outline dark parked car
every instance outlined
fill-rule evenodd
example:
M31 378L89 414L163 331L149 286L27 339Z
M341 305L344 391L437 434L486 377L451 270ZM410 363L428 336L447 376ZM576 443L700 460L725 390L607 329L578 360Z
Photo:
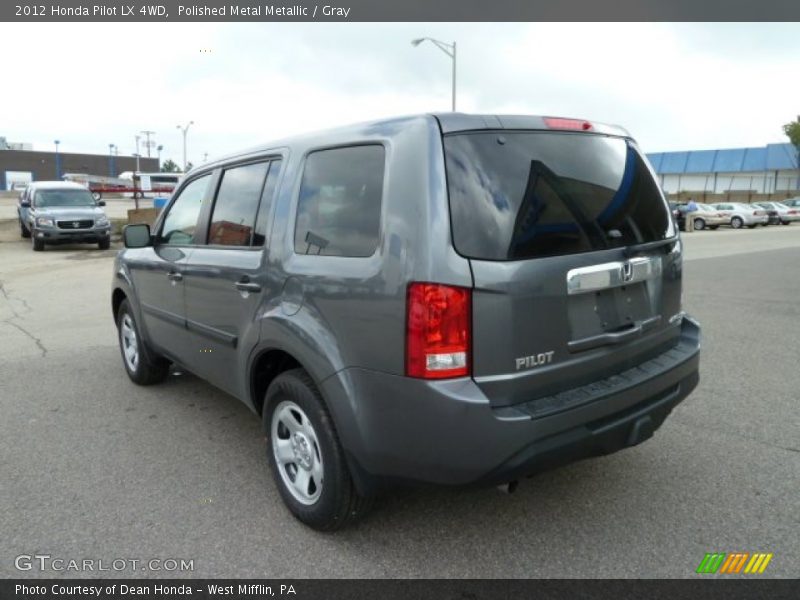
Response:
M101 207L106 204L102 201L96 202L87 188L78 184L67 182L52 181L31 183L20 196L18 203L18 217L21 237L31 239L33 250L38 251L44 250L46 244L75 243L96 243L100 249L108 249L110 245L110 223Z
M376 492L398 482L417 481L444 484L502 484L569 461L609 453L644 442L698 383L699 327L681 308L682 248L667 205L642 152L623 129L579 120L520 116L445 114L392 119L284 140L204 165L187 174L153 228L132 224L123 232L126 246L115 262L111 302L125 368L133 382L146 385L165 379L172 361L237 397L261 417L269 441L267 455L278 490L293 515L314 528L337 529L365 511Z

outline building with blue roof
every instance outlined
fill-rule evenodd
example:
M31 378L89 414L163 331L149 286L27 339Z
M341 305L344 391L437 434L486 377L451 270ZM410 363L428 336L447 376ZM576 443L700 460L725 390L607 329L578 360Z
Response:
M659 177L663 189L671 194L728 194L732 192L754 195L797 195L800 188L800 173L797 151L790 143L777 143L760 147L708 150L650 153L646 154Z

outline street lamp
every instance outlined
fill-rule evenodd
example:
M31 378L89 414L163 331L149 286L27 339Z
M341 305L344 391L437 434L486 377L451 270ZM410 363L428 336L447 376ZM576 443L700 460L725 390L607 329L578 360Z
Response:
M61 178L60 172L61 174L61 164L59 150L60 140L54 140L56 157L55 155L56 171L56 180Z
M425 41L429 41L435 45L452 59L452 111L456 112L456 41L450 44L428 37L413 39L410 43L415 47L416 47Z
M163 145L158 145L156 149L157 149L158 154L157 156L158 158L159 168L160 170L161 162L161 153L163 149Z
M190 126L194 124L193 120L188 122L185 126L177 125L177 129L181 130L183 135L183 159L184 173L188 170L187 167L188 166L187 159L187 134Z

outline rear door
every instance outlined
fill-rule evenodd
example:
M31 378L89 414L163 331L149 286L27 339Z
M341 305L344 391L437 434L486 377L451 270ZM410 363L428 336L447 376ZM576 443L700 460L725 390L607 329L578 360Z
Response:
M453 239L457 252L470 259L473 276L473 377L495 405L509 405L556 393L602 379L643 362L675 344L679 334L675 317L680 311L680 252L669 208L648 164L632 140L608 135L554 131L499 131L448 134L444 138Z
M185 271L187 327L193 348L187 356L187 367L233 395L243 395L242 385L244 381L239 372L239 357L248 355L258 341L259 327L256 312L263 299L276 296L281 290L272 288L267 278L268 234L273 202L281 162L279 158L259 160L227 167L222 170L214 201L211 207L203 242L197 246L187 261Z

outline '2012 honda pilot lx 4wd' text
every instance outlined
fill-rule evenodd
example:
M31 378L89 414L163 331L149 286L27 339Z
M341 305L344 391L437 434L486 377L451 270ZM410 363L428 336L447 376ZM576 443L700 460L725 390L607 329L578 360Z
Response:
M681 308L682 248L672 217L652 170L634 141L620 128L580 120L526 116L465 115L456 113L398 118L284 140L203 165L187 175L154 226L130 225L114 268L112 304L124 366L132 380L144 385L163 380L172 361L242 400L261 417L269 441L267 454L278 490L294 515L314 528L334 530L364 512L375 491L393 482L418 481L445 484L501 484L571 460L612 452L645 441L698 382L699 327Z

